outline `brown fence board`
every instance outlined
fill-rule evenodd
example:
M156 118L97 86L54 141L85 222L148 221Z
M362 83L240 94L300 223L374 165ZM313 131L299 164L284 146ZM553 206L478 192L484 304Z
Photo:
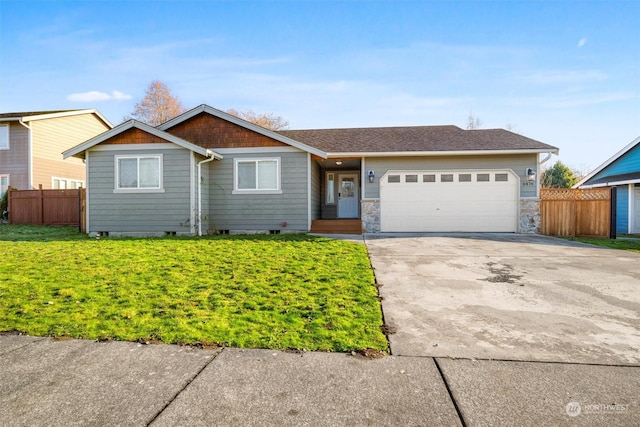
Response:
M10 190L8 199L9 223L14 224L59 225L78 226L83 232L85 223L84 212L85 189L51 190L40 190Z
M612 200L610 188L585 189L541 189L540 195L541 201L541 234L562 237L611 237L611 220Z

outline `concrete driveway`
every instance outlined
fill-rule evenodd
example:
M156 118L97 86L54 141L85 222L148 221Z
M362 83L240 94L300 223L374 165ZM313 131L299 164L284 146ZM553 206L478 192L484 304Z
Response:
M640 254L600 248L545 236L508 234L390 235L372 235L365 235L365 240L378 281L386 323L397 330L390 337L391 352L395 355L601 364L614 365L640 365Z

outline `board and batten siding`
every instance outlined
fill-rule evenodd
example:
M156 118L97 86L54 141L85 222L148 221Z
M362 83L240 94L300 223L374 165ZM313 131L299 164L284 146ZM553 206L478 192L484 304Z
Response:
M308 231L308 162L307 153L288 149L284 151L266 150L262 153L247 152L240 149L236 152L223 152L224 160L209 163L210 207L209 226L214 233L224 230L232 232L261 232L275 230L286 232L291 231ZM234 161L238 158L280 158L280 178L282 194L233 194L234 184Z
M620 234L625 234L628 232L629 220L629 197L630 199L629 189L627 185L617 186L616 203L616 232Z
M27 190L29 185L29 164L28 129L17 123L8 122L9 128L9 150L0 150L0 175L9 175L10 180L9 185L13 188L21 190Z
M88 113L74 116L52 118L30 122L32 130L33 160L33 184L36 188L40 183L44 189L52 188L52 177L62 178L85 181L86 173L85 165L81 159L75 158L70 158L63 160L62 152L96 136L110 129L97 115Z
M537 166L538 160L538 154L522 154L520 155L497 155L475 156L439 156L417 157L388 157L384 158L370 157L365 159L367 170L374 170L376 179L374 183L370 183L366 179L363 198L370 199L379 198L379 180L388 170L462 170L466 169L473 170L487 170L512 169L520 178L520 197L537 197L536 185L525 185L527 169L531 168L538 174Z
M92 150L88 151L88 187L87 202L89 207L88 214L88 233L107 232L114 235L121 234L162 234L166 232L174 232L178 234L191 234L191 153L188 149L177 148L173 149L124 150L112 151ZM115 185L115 155L157 155L163 155L163 170L162 183L165 193L147 193L143 192L121 193L114 193Z

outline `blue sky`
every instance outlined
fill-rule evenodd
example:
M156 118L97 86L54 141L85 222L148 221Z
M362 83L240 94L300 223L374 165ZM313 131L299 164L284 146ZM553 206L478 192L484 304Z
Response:
M0 1L0 112L60 109L96 108L116 125L128 114L153 79L164 81L188 109L203 103L222 109L248 109L280 115L289 120L291 128L315 128L452 124L465 127L470 112L479 119L483 128L508 127L517 132L560 148L560 159L572 167L588 172L640 135L640 2L636 1L344 1L334 2L322 1L198 1Z

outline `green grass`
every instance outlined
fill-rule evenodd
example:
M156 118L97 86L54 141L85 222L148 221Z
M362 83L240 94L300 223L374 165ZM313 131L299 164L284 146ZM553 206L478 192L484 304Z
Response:
M387 350L387 342L380 330L382 315L372 272L364 245L304 235L250 236L220 236L200 238L127 239L90 239L71 229L43 227L21 227L2 225L0 233L0 331L20 331L31 335L131 341L146 340L190 344L217 344L240 347L345 351L368 348Z
M605 247L610 248L631 251L640 253L640 240L615 239L608 239L586 238L576 238L571 240L573 240L581 242Z

